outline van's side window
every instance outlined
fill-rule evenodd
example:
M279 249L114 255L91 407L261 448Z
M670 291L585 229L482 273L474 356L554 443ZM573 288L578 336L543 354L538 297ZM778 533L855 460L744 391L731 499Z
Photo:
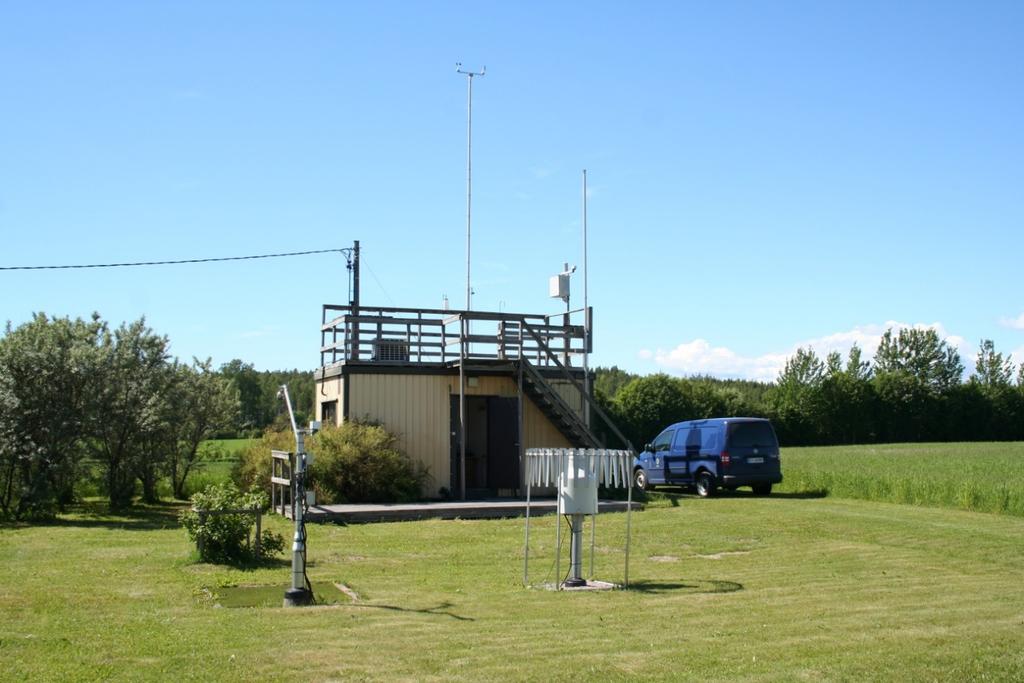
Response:
M689 431L686 443L686 455L699 455L701 444L701 437L702 429L695 427Z
M707 452L714 453L719 450L719 436L720 430L716 428L703 429L703 434L702 451Z
M675 430L670 429L663 432L657 437L653 443L653 451L656 452L669 450L670 446Z

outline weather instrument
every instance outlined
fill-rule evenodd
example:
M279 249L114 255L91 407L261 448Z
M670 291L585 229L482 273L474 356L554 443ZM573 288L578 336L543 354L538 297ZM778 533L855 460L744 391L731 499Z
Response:
M291 582L290 588L285 591L283 607L305 606L313 603L313 593L311 584L306 573L307 539L305 525L305 511L310 502L307 497L306 484L307 465L312 464L312 454L306 453L304 437L312 434L320 429L320 422L311 422L308 429L301 429L297 427L287 385L281 385L277 396L284 399L295 438L296 446L292 502L295 530L293 540Z
M627 489L626 520L626 536L623 587L628 587L630 534L632 502L632 482L631 471L634 454L631 450L621 450L585 448L531 448L526 451L527 506L524 555L524 584L529 586L529 535L532 486L557 487L557 513L568 521L570 533L570 565L565 580L560 580L562 523L556 523L556 580L555 589L605 589L617 587L611 583L594 580L594 553L596 520L599 507L598 486ZM591 539L589 580L583 577L583 540L584 520L588 515L591 519Z

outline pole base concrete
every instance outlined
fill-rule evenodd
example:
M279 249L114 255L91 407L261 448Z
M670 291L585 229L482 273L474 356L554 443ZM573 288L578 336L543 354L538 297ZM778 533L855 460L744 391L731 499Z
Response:
M296 607L307 606L313 603L313 596L312 592L304 588L292 588L285 591L283 603L283 607Z
M576 588L588 585L587 584L587 580L581 578L577 578L573 577L575 578L570 578L564 581L563 586L570 588Z

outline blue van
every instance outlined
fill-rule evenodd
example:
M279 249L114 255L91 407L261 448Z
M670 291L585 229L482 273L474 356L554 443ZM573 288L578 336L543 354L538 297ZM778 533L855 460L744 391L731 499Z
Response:
M701 497L713 496L718 486L731 490L750 485L756 495L769 495L773 485L782 481L778 441L770 421L762 418L729 417L681 422L667 427L634 459L634 483L640 490L648 490L658 485L694 486Z

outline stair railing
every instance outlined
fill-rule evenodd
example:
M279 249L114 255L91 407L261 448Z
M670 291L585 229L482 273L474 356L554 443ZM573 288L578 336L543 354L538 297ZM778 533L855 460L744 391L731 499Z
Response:
M563 376L570 381L579 392L588 408L593 408L595 412L616 437L620 439L631 451L635 452L634 446L622 433L601 408L587 393L582 386L571 374L566 367L551 350L541 335L536 332L528 322L521 320L522 327L533 337L539 348L543 350L549 359L560 369Z
M546 396L562 416L572 423L571 426L593 447L600 445L598 441L586 424L577 414L542 376L526 358L522 358L520 362L534 384L538 387L538 392Z

